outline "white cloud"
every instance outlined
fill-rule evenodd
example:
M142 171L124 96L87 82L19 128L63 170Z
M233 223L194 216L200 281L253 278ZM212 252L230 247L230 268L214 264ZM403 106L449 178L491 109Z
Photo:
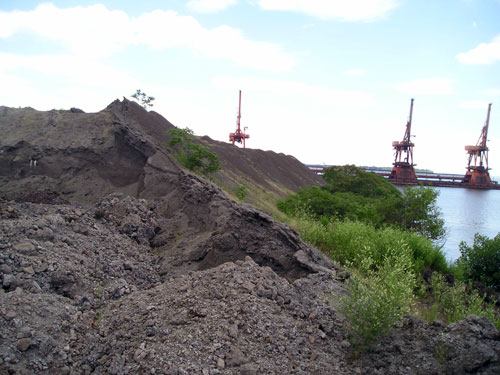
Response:
M236 90L242 87L246 90L250 90L260 92L264 92L268 95L273 96L301 98L298 102L313 102L322 105L328 105L329 108L366 108L374 105L374 99L373 95L367 92L351 90L341 90L312 85L297 81L274 80L252 77L238 77L221 76L213 78L213 83L216 88L228 88Z
M95 56L99 57L108 55L121 49L133 40L133 31L130 27L130 19L123 11L111 11L102 5L95 5L87 7L80 7L61 9L49 3L39 5L32 11L0 12L0 37L6 38L21 32L32 32L44 38L61 42L74 53L91 57Z
M351 22L369 22L385 18L389 12L399 5L398 0L351 0L347 1L343 0L258 0L258 5L265 10L271 10L290 11L302 13L322 19L333 19Z
M361 76L365 74L365 71L362 69L350 69L344 72L345 75L354 76Z
M226 9L231 6L236 4L238 2L235 0L193 0L186 3L187 7L194 11L202 13L215 13Z
M84 60L77 56L67 55L62 55L52 56L48 55L32 56L22 56L4 53L0 53L0 72L13 73L12 76L16 76L15 72L30 71L49 77L54 76L63 79L70 84L98 87L106 87L112 84L118 84L124 87L135 87L138 82L128 77L126 73L114 68L109 67L104 63L94 60Z
M423 79L418 79L401 83L395 87L398 91L410 94L411 95L444 95L453 93L452 84L452 80L445 78L427 78Z
M63 55L51 56L47 55L33 56L22 56L0 52L0 81L5 89L4 93L0 93L0 103L11 106L17 106L34 105L37 109L68 108L82 103L74 103L83 99L87 110L101 110L103 103L109 102L110 98L116 98L136 87L141 87L140 82L126 73L97 60L86 60L74 55Z
M237 29L225 25L212 29L205 28L193 17L180 15L174 11L157 10L132 18L122 11L111 11L102 5L61 9L51 4L42 4L32 11L0 12L0 38L6 38L20 32L30 32L53 41L60 42L73 54L87 60L103 58L127 47L135 45L145 45L158 50L162 50L174 47L188 48L206 57L216 59L227 59L244 66L273 71L290 70L295 64L294 59L277 45L272 43L249 40Z
M494 38L492 42L488 43L481 43L476 47L464 53L461 53L456 56L458 60L462 63L467 64L480 65L491 64L496 62L500 62L500 34Z

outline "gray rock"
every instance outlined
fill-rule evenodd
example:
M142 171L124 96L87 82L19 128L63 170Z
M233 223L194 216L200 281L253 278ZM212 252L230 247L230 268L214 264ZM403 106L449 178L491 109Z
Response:
M32 340L29 338L23 338L19 340L18 340L16 344L16 347L19 351L24 352L28 350L32 345Z
M226 365L229 367L233 367L242 365L248 362L248 359L246 358L238 347L233 347L230 352L226 357Z
M224 369L226 365L224 359L220 358L218 358L217 361L217 367L221 369Z
M15 276L11 274L3 274L2 277L2 284L5 290L9 288L15 284L16 280Z
M34 244L28 241L25 241L14 245L13 248L16 252L27 255L32 255L36 252L36 248Z
M254 365L250 364L245 364L240 367L240 375L257 375L257 369Z
M12 272L12 268L6 264L1 264L0 267L0 273L5 274L11 274Z

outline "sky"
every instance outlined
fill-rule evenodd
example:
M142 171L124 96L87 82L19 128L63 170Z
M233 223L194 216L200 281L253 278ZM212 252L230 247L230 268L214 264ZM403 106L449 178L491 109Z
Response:
M229 133L235 131L238 108L238 90L242 91L242 127L248 127L247 147L289 154L306 164L391 166L394 158L392 141L402 141L410 110L410 101L414 98L412 129L416 167L443 173L464 173L467 161L464 145L475 145L486 120L488 103L492 103L488 141L490 174L500 177L500 0L148 0L138 1L116 0L72 0L45 2L26 0L0 0L0 105L12 107L31 107L40 110L79 108L87 112L97 112L116 99L129 98L138 89L155 98L153 109L178 127L190 127L198 136L207 135L216 140L227 142Z

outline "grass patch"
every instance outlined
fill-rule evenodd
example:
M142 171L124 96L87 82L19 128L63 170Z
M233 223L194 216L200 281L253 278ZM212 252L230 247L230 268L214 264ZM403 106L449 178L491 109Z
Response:
M495 324L496 328L500 330L500 314L497 313L493 305L485 303L485 297L480 295L476 290L470 288L464 283L456 279L453 284L447 283L442 275L438 273L434 273L431 278L430 287L432 295L433 303L429 306L422 310L420 315L425 319L429 321L440 319L450 323L463 319L470 315L474 315L486 318Z
M441 250L433 245L431 241L416 233L390 227L378 229L370 224L347 220L343 221L326 219L315 220L305 215L292 220L292 224L299 232L303 240L320 249L334 260L342 264L348 264L355 268L359 268L366 257L372 259L375 267L382 264L389 251L397 244L401 250L407 248L410 252L412 260L412 266L416 275L421 274L425 267L442 272L448 272L448 265L445 257Z

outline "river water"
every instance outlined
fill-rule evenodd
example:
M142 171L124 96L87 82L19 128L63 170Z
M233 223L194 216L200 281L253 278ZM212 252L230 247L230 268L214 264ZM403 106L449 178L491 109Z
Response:
M487 236L491 238L497 235L500 231L500 190L481 190L458 188L454 188L434 187L440 192L437 201L437 205L441 210L447 232L443 250L448 260L455 260L460 257L459 243L465 240L470 247L473 243L474 234L479 233Z

